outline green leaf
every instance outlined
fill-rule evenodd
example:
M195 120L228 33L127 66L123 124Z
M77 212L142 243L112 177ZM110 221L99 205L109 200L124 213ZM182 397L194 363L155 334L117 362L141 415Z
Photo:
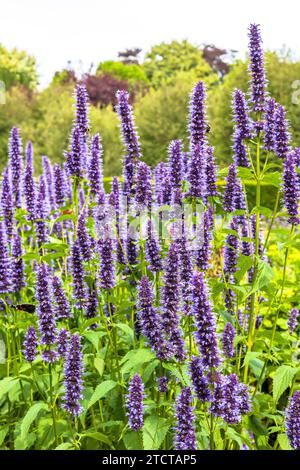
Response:
M29 429L34 420L36 419L38 415L41 410L46 410L48 409L48 405L46 403L42 402L38 402L31 406L22 420L20 429L21 433L20 436L23 441L26 437L29 431Z
M141 435L139 432L131 431L127 433L126 433L123 438L124 443L127 450L143 450L143 444L142 440Z
M95 357L94 361L94 365L98 372L100 376L100 378L103 374L105 364L103 358Z
M168 370L170 370L175 377L179 379L183 386L188 386L190 385L190 381L186 368L182 367L180 372L179 369L175 365L166 363L163 363L163 367Z
M57 446L54 450L73 450L74 448L74 447L71 443L67 442L65 442Z
M143 430L143 438L144 450L159 450L160 447L169 429L170 425L165 418L163 418L156 416L150 416L145 419Z
M2 445L5 438L9 430L9 426L2 426L0 430L0 446Z
M6 377L0 381L0 399L14 387L18 382L18 380L12 377Z
M275 372L273 379L273 398L275 403L278 403L277 402L286 389L290 386L293 379L298 370L298 369L292 367L287 365L281 365Z
M34 443L36 439L36 434L34 433L28 433L26 436L22 437L20 436L22 435L18 435L15 440L14 445L15 450L25 450L31 447Z
M100 442L102 442L106 444L112 448L112 444L109 438L105 435L99 432L90 432L83 434L82 437L88 437L92 439L94 439Z
M150 349L143 348L141 349L133 350L128 352L121 361L121 364L123 364L122 369L122 373L124 374L129 372L133 369L135 369L142 366L147 363L154 360L155 359L155 355L154 354Z
M87 409L88 409L92 406L99 400L102 398L118 384L116 382L111 380L107 380L98 385L95 390L89 402Z
M97 352L98 352L100 343L100 339L105 335L105 333L101 331L88 331L83 334L85 338L87 338L93 345ZM94 324L95 322L95 318L93 322Z
M279 434L277 437L277 439L281 449L284 450L292 450L292 448L289 443L288 438L286 434Z
M120 329L127 335L128 335L130 342L133 342L134 338L134 333L132 329L129 325L122 323L117 323L116 326Z
M240 255L238 259L237 266L238 270L236 272L234 276L237 281L241 281L245 274L251 267L253 265L253 261L251 257L249 256L244 255Z

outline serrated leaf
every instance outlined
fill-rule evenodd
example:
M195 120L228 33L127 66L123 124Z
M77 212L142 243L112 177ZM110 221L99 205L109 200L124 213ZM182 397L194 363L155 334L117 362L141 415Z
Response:
M150 416L145 419L143 430L143 438L144 450L159 450L164 439L170 427L170 423L168 423L166 419L156 416Z
M124 443L127 450L143 450L143 444L142 440L141 435L139 432L131 431L127 433L126 433L123 438Z
M293 379L298 370L298 369L292 367L287 365L282 365L275 371L273 379L273 398L275 403L278 403L277 402L281 396L289 386L290 386Z
M117 323L116 326L120 329L126 334L128 335L130 342L133 342L134 338L134 334L133 330L129 325L122 323Z
M98 385L95 390L89 402L87 409L88 409L92 406L99 400L102 398L118 384L116 382L111 380L107 380Z
M174 376L178 379L179 379L181 383L185 386L191 385L190 384L190 380L188 374L187 375L187 371L183 366L180 372L177 367L175 365L166 363L163 363L163 367L168 370L171 371Z
M42 402L38 402L31 406L24 417L21 423L20 429L21 433L20 435L22 440L25 439L31 425L38 415L41 410L46 410L48 409L48 405L46 403Z

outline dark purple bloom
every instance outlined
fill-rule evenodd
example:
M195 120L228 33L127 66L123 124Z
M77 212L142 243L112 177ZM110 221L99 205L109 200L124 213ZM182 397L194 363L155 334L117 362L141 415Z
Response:
M139 162L137 166L136 188L135 191L135 200L137 204L142 205L149 207L151 206L152 198L151 170L148 165L143 162Z
M236 374L231 374L225 378L223 393L224 400L223 405L222 413L222 417L227 423L232 425L237 424L241 421L241 406L240 389L240 385L238 381L238 378Z
M38 307L37 311L39 320L39 329L41 337L41 343L48 346L56 342L56 326L54 313L53 308L52 291L49 280L49 269L46 264L42 262L38 268L37 274L36 291L36 296L38 303Z
M292 224L299 224L300 221L298 215L298 205L300 197L300 188L299 175L296 170L295 153L291 152L286 155L284 162L283 179L283 189L285 205L289 216L288 222Z
M59 164L54 164L53 169L53 182L54 180L53 188L54 190L55 202L57 206L61 206L65 204L67 197L68 199L67 192L67 187L66 176L63 170Z
M265 150L270 151L274 151L275 147L275 121L276 101L272 98L268 99L266 107L265 120L264 128L265 132L264 141L264 146Z
M214 150L212 146L208 147L206 152L207 154L206 159L207 157L206 176L206 186L207 196L217 196L216 171L217 171L216 167L214 155Z
M68 330L62 328L58 331L57 342L57 352L60 357L64 359L66 356L68 351L69 341L69 331L66 331Z
M56 208L55 203L54 187L53 182L53 172L52 165L49 159L45 156L42 157L43 173L45 178L46 186L47 197L51 208L52 211Z
M167 166L164 162L160 162L156 167L154 172L155 176L155 189L156 199L158 204L170 204L171 202L172 191L170 174Z
M288 123L286 119L286 115L284 107L279 104L276 109L274 118L275 120L274 128L275 130L275 147L274 149L277 156L284 159L290 151L290 136L288 128Z
M88 176L90 184L90 189L93 194L97 193L104 190L103 183L102 155L102 147L99 133L92 138L91 149L91 155L88 168Z
M202 363L204 367L217 368L221 362L218 346L216 331L216 321L212 309L211 302L209 297L207 285L202 272L195 272L192 281L192 314L194 318L196 329L195 336L198 347L202 357Z
M47 198L46 193L46 185L44 176L40 176L38 192L36 204L36 218L35 222L36 228L37 239L39 247L44 244L47 240L48 230L45 220L49 213L49 207Z
M138 296L138 310L139 322L143 333L149 341L149 345L156 354L159 360L167 360L172 354L172 349L165 339L160 317L153 305L153 294L149 279L145 276L143 276L140 282Z
M237 177L236 183L235 204L235 210L239 210L246 211L247 208L246 203L245 197L242 184L240 179L238 178ZM241 224L242 224L245 217L244 215L239 215L234 217L236 223Z
M244 93L240 89L235 89L233 95L233 109L234 113L233 117L236 124L236 128L240 131L241 137L242 140L251 138L251 127L248 107Z
M175 357L180 361L184 360L186 355L184 342L180 325L180 320L178 315L179 301L179 295L180 291L179 286L179 252L177 244L174 241L170 246L165 266L164 285L162 291L162 307L163 311L162 315L164 330L174 349Z
M80 248L77 242L74 242L71 251L71 265L73 280L73 294L75 299L78 306L82 306L85 300L86 296L86 288L84 280L84 275L83 262L82 257L80 252Z
M210 217L209 208L202 214L201 229L201 238L199 241L200 247L197 251L196 256L196 265L199 269L203 270L207 270L209 267L209 262L211 254L211 247L212 233L212 229L210 225Z
M1 213L3 217L6 230L6 234L9 241L12 237L13 231L13 216L14 212L13 201L12 190L10 176L9 167L6 167L3 173L2 177L1 204Z
M173 140L170 144L168 150L169 163L170 175L171 184L173 188L181 188L182 178L182 140Z
M204 83L201 80L194 88L191 96L190 103L189 131L190 135L190 149L192 152L197 145L204 150L206 143L207 125L205 104L206 96L206 92Z
M300 450L300 390L297 390L290 399L286 412L285 421L286 431L288 438L290 444L292 448L296 450Z
M127 405L129 420L129 426L131 430L136 431L142 428L144 423L143 420L143 409L144 389L144 385L141 378L139 374L135 374L132 378L129 384L129 392L127 396Z
M233 358L235 353L234 350L234 346L235 330L233 326L229 321L225 326L223 332L222 338L222 342L223 350L225 357L229 358Z
M158 385L158 389L160 393L167 393L168 391L168 384L170 379L166 376L162 376L157 378Z
M76 125L78 126L84 142L87 140L87 136L89 128L88 105L88 98L87 91L85 86L81 84L77 84L75 93L76 97Z
M153 272L160 272L163 268L162 263L161 252L159 244L157 239L156 239L154 231L151 220L149 220L147 227L147 238L145 246L146 252L146 259L149 264L149 270Z
M139 143L139 138L136 130L132 108L128 101L129 95L127 91L122 90L117 92L117 98L118 102L117 111L121 121L122 136L126 149L126 153L131 159L135 160L140 158L141 154Z
M241 383L238 386L238 393L239 399L240 413L243 415L248 414L251 410L252 406L251 405L251 400L249 391L249 387L245 384Z
M18 127L13 127L10 132L9 147L9 163L11 174L12 182L13 202L16 207L21 207L21 183L23 162L22 161L22 145Z
M23 253L22 248L22 241L21 237L18 233L14 233L12 241L12 249L11 247L12 255L12 266L11 264L12 270L11 269L12 277L12 292L18 292L25 286L24 269L24 263L22 257Z
M237 179L236 166L233 164L231 164L228 169L228 175L226 181L226 185L224 195L223 203L223 207L224 211L228 212L232 212L235 210L236 192Z
M83 213L79 216L78 220L77 229L77 242L83 259L86 261L90 260L91 256L91 248L90 237L87 231L86 226L86 221L85 214Z
M201 359L197 356L193 356L190 363L189 367L189 371L194 391L198 399L202 402L207 402L211 400L211 392L209 388L207 377L205 375L205 371L202 365Z
M238 227L235 221L233 219L230 224L230 230L231 230L237 233L231 233L227 235L226 240L224 251L224 273L226 278L229 279L230 275L235 273L237 268L238 250L239 245L239 241L237 236L238 232Z
M299 310L295 308L292 308L289 313L287 324L289 332L292 333L294 332L298 325Z
M25 206L27 211L29 215L29 220L34 220L35 215L36 199L36 184L34 179L33 156L33 147L31 142L29 141L26 148L26 163L24 176L23 183L23 192L25 200Z
M258 112L263 112L265 108L266 82L264 64L264 55L262 47L262 43L260 33L259 25L255 24L251 24L249 30L249 56L250 60L249 63L249 70L251 77L251 99L253 111Z
M0 294L7 293L11 291L12 284L11 275L11 262L8 251L7 239L5 234L4 225L2 221L0 221Z
M189 188L187 195L196 198L201 198L205 199L207 192L207 186L206 163L206 154L204 148L199 143L193 147L193 149L190 160L188 176Z
M37 355L37 346L38 348L37 336L35 328L33 326L29 326L27 330L23 344L23 352L27 362L32 362L36 359Z
M67 153L67 164L68 174L71 176L82 177L83 155L83 149L82 138L79 126L77 125L72 129L71 142L71 147L70 152Z
M226 378L220 372L216 372L216 373L211 374L210 381L214 386L214 390L211 405L209 411L216 417L223 417L224 399L224 387Z
M83 382L82 378L83 372L83 365L81 347L81 340L77 333L72 335L69 344L64 370L64 382L65 394L63 398L64 402L63 408L73 416L79 415L82 410L80 403Z
M250 164L246 148L243 142L243 138L241 130L237 129L236 129L234 133L233 139L234 161L236 166L243 167L250 167Z
M65 293L62 286L61 279L57 276L53 276L52 283L53 293L55 304L54 309L55 315L57 319L67 318L71 317L71 311L69 302Z
M115 286L115 281L114 259L113 248L113 241L110 235L108 226L106 232L105 230L104 238L101 242L100 249L99 247L100 255L100 268L99 270L100 286L105 289L109 289Z
M98 308L98 302L97 293L95 288L94 286L91 288L89 288L88 293L87 301L85 307L85 315L88 319L93 318L97 316Z
M176 415L177 424L175 429L175 433L174 446L175 450L196 450L196 437L194 424L195 418L194 412L192 406L192 402L191 389L188 387L186 387L181 390L180 394L176 400L176 410L175 417Z
M137 246L136 241L135 239L128 236L127 240L126 241L126 252L127 260L130 266L135 266L137 263Z
M190 283L193 273L193 267L191 255L190 251L188 250L186 238L184 234L178 243L179 247L180 263L179 269L180 269L181 290L184 303L184 310L185 314L190 314L190 304L189 300L190 292Z

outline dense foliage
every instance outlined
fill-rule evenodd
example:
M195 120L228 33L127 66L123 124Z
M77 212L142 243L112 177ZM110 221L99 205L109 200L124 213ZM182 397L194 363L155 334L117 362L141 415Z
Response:
M45 155L39 162L30 140L23 149L19 128L13 127L10 132L8 162L1 177L0 214L0 445L2 449L172 449L185 450L300 449L299 297L297 279L300 268L299 242L300 150L294 146L284 107L269 96L259 27L251 24L249 32L248 96L237 87L232 94L227 119L231 121L233 153L229 168L217 169L220 158L211 145L214 129L209 127L206 110L207 86L200 80L192 89L189 105L187 138L183 141L165 127L161 129L170 139L167 162L159 161L152 171L145 161L127 90L118 91L116 113L108 114L111 121L119 120L124 150L121 178L104 178L102 140L95 127L98 118L89 107L86 88L81 83L75 87L75 118L69 117L73 104L69 94L69 107L64 108L62 94L56 95L60 82L44 92L51 94L43 104L54 148L64 136L62 129L71 120L69 141L61 143L65 148L63 165L52 163ZM274 208L265 207L262 199L271 186L274 192ZM152 102L153 121L159 113ZM41 127L34 130L38 142ZM54 107L46 110L50 98ZM147 121L144 116L144 139ZM152 120L148 122L150 138Z

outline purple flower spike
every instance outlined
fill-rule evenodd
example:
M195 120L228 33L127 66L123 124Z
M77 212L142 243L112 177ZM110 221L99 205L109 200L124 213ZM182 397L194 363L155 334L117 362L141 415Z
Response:
M68 351L69 336L69 332L65 329L60 329L58 333L57 340L57 352L59 356L60 357L64 359L65 359Z
M80 403L83 382L82 378L83 374L83 364L81 348L81 339L77 333L71 336L64 368L64 380L65 394L63 398L64 402L63 408L74 417L79 415L82 410Z
M13 234L13 214L14 214L12 190L10 177L9 166L4 171L2 176L1 205L1 213L3 217L6 230L6 234L9 241Z
M275 100L270 98L271 99L268 99L266 107L265 120L264 130L265 130L264 142L264 146L265 150L274 152L275 148L275 118L276 104Z
M48 229L46 225L45 219L46 219L49 213L49 208L48 201L46 195L46 184L44 176L40 176L38 193L36 205L36 221L35 221L37 237L38 245L40 246L47 242Z
M139 139L134 122L134 118L131 105L129 103L129 95L127 91L122 90L117 92L117 98L118 102L117 111L120 118L121 122L122 135L127 154L130 159L135 161L141 157L141 153L139 143Z
M182 178L182 151L183 153L182 144L182 140L172 140L169 146L168 153L169 160L170 176L171 184L173 188L181 188Z
M56 207L55 202L54 190L53 179L53 172L52 165L49 159L45 156L43 156L42 159L43 169L43 173L45 178L47 195L48 200L50 204L51 210L55 210Z
M143 409L144 389L144 385L141 378L139 374L135 374L132 378L129 385L129 392L127 396L127 405L129 420L129 426L131 430L136 431L142 428L144 423L143 420Z
M223 207L224 211L228 212L232 212L236 209L235 205L236 193L237 178L236 167L234 164L231 164L228 169L228 175L226 181L226 185L224 195L223 203Z
M234 161L236 166L249 168L250 166L250 162L248 157L246 148L243 142L242 132L238 129L236 129L234 133L233 142L234 157Z
M180 320L178 315L179 301L179 253L177 244L173 242L170 246L168 255L166 260L164 282L162 293L162 300L163 312L162 316L164 329L166 334L174 348L175 357L180 361L184 360L186 356L184 342L180 325Z
M88 169L88 176L90 184L90 188L92 195L104 190L103 184L102 151L103 153L102 146L99 133L92 138L91 149L91 155L89 164Z
M211 393L208 385L208 381L201 361L199 357L193 356L190 363L189 370L190 375L193 386L194 391L199 401L203 402L207 402L211 400Z
M164 338L160 317L153 305L153 294L149 279L144 275L140 281L138 297L138 312L139 320L143 333L148 340L151 348L156 354L158 359L164 360L168 360L172 354L172 350Z
M76 300L77 306L81 307L85 301L86 295L86 288L84 280L84 275L83 262L82 257L80 252L80 248L77 242L75 242L72 247L71 252L71 264L73 279L73 294Z
M49 269L45 263L41 263L38 269L37 273L36 292L36 296L38 303L38 307L37 311L39 320L39 329L41 337L41 344L49 346L56 342L56 326L54 314L53 310L52 291L49 280Z
M99 269L100 286L105 289L109 289L114 287L115 283L114 255L113 252L113 241L111 237L109 232L109 228L107 227L104 238L101 243L100 248L100 271Z
M299 224L300 220L298 216L298 205L300 197L300 188L299 175L296 170L295 152L291 152L286 155L284 162L283 179L283 189L285 205L289 216L288 222L295 225Z
M189 186L189 190L187 195L196 198L200 198L205 199L207 192L206 166L206 156L204 148L200 144L196 144L193 148L189 166L188 178Z
M23 354L25 355L26 361L31 362L32 362L36 359L37 355L37 345L38 347L37 336L36 331L34 327L30 326L27 330L23 344Z
M22 160L22 145L20 136L18 128L14 127L11 130L9 142L9 164L11 172L12 183L13 197L13 202L16 208L21 207L21 180L23 163Z
M151 207L152 197L151 170L148 165L143 162L140 162L137 167L136 189L135 192L135 200L138 205L144 205L148 207Z
M238 378L236 374L230 374L225 381L223 393L224 400L223 404L222 417L227 423L232 425L237 424L241 421L241 402L239 394L240 390L240 385L238 381Z
M154 231L151 220L149 219L147 229L147 238L145 247L146 251L146 259L149 264L149 270L153 272L158 272L163 269L160 248L158 241L155 236Z
M206 96L206 92L204 83L201 80L194 88L191 96L190 103L189 134L190 132L190 147L191 153L197 145L204 150L206 143L207 125L205 104Z
M275 132L275 146L274 150L278 157L284 159L290 151L290 136L288 128L288 123L286 119L286 115L284 107L278 104L275 114L275 126L274 124Z
M191 389L188 387L184 387L181 391L176 401L176 414L177 425L175 429L175 433L174 446L175 450L196 450L196 437L194 424L195 418L194 412L192 406L192 402Z
M253 111L258 112L263 112L265 108L266 82L264 64L264 55L263 51L259 25L255 24L251 24L249 30L249 59L250 57L249 66L249 71L251 76L251 80L250 84L251 88L251 99Z
M56 318L58 319L67 318L71 317L71 311L69 302L63 289L61 281L59 277L57 276L53 276L52 282L53 294L55 302L55 310L54 308Z
M27 211L29 215L29 220L34 220L35 215L36 199L36 186L34 178L33 157L33 147L31 142L29 141L26 148L26 163L23 184L23 192L25 200L25 206Z
M53 176L54 186L53 191L54 189L55 205L58 206L63 206L66 201L67 197L67 185L65 177L65 174L63 170L59 164L54 164L53 169Z
M83 149L82 138L79 126L77 125L72 129L71 142L71 148L69 153L67 153L67 169L70 176L74 176L78 178L82 177L83 155Z
M234 329L233 325L229 322L225 325L223 332L222 338L222 342L223 350L225 357L229 358L233 358L235 353L234 348L235 329Z
M86 220L85 215L83 212L79 217L77 227L77 240L78 244L83 260L87 261L91 259L91 248L90 237L87 231L86 226Z
M0 221L0 294L7 293L11 291L11 283L12 285L11 276L11 262L8 251L7 246L7 240L5 234L3 222Z
M242 415L246 415L250 412L252 408L250 395L250 391L248 386L242 383L240 383L238 387L239 404L240 412Z
M157 378L158 385L158 389L160 393L167 393L168 391L168 384L170 379L169 378L165 376L162 376Z
M182 296L184 303L184 313L188 315L190 314L190 304L189 300L190 294L190 282L192 277L193 271L193 266L190 252L189 252L185 235L184 234L179 242L180 266L180 270L181 288Z
M212 232L212 228L210 225L211 220L210 219L210 212L208 208L202 215L201 232L201 240L198 242L201 243L201 247L197 251L196 262L196 266L201 270L206 270L209 268L209 264L211 253L211 248Z
M215 368L219 366L221 362L218 346L216 331L216 323L211 304L206 283L202 272L195 272L192 281L192 314L194 318L196 329L195 336L198 347L202 357L202 363L204 367Z
M219 193L217 191L216 176L217 170L215 162L214 154L214 150L213 147L208 147L207 150L207 161L206 174L207 196L215 196Z
M224 273L226 278L229 279L230 275L235 273L237 268L239 241L237 235L230 233L226 238L226 242L224 250ZM230 224L230 230L235 231L238 235L238 227L235 221L233 219Z
M95 290L94 286L91 288L89 288L88 296L85 308L85 314L87 319L93 318L97 316L98 308L98 301L96 289Z
M286 413L285 422L286 427L286 431L288 438L290 444L292 448L296 450L300 450L300 390L297 390L290 399Z
M246 100L244 93L240 89L235 89L233 95L233 102L234 120L236 124L237 129L240 131L242 140L251 138L251 127L248 108Z
M88 104L88 97L86 88L83 84L78 84L76 88L75 96L76 100L76 125L79 127L83 140L86 141L89 128Z
M22 257L23 252L22 249L22 240L19 234L15 233L12 240L12 269L11 274L12 272L12 288L13 292L19 292L25 285L24 267L24 263Z
M292 334L294 332L298 325L299 310L295 308L292 308L289 313L287 324L289 332Z

